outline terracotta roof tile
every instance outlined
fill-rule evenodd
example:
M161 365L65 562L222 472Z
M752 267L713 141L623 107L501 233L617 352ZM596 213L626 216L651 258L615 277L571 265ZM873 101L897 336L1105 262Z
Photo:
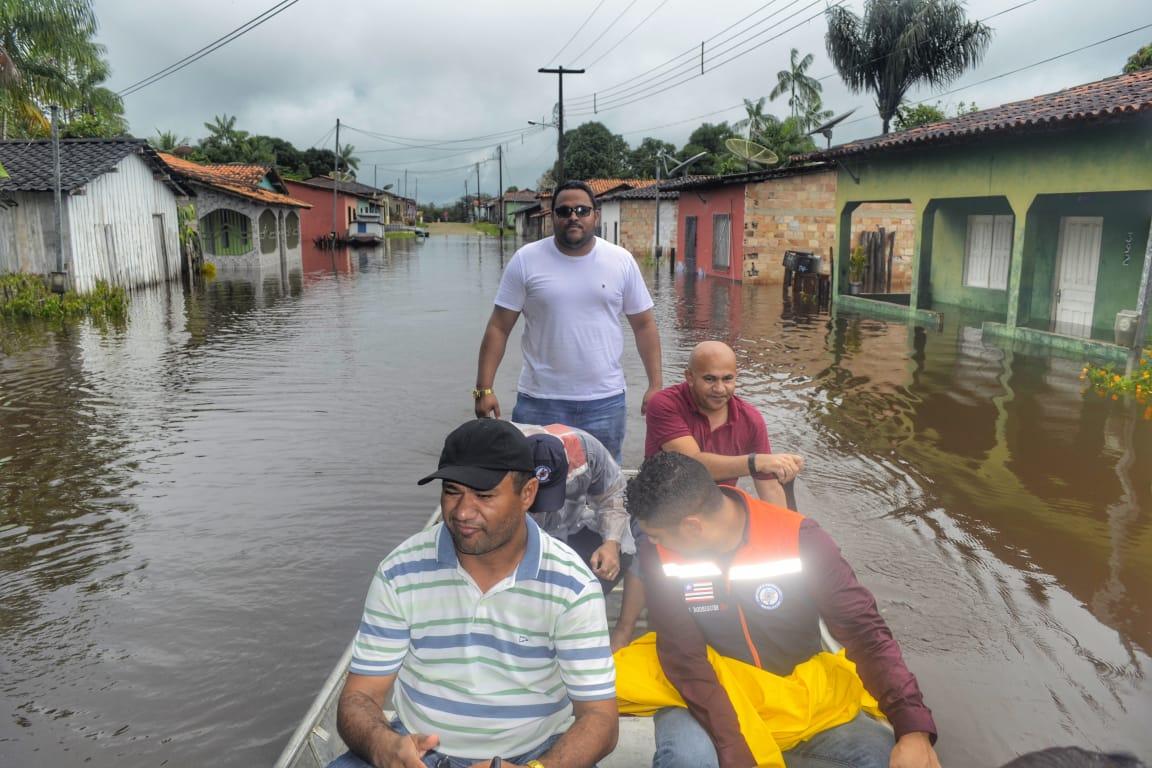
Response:
M631 188L636 188L648 186L655 184L655 179L636 179L614 178L596 178L583 180L593 189L594 194L598 197L610 191L618 189L622 187Z
M1112 117L1133 115L1152 110L1152 68L1085 84L1059 91L887 135L855 141L807 156L812 159L829 158L904 146L933 143L992 133L1018 132Z
M191 161L166 153L158 153L161 160L177 175L230 194L264 203L304 208L312 208L311 204L259 186L260 183L270 171L270 167L250 164L204 164Z

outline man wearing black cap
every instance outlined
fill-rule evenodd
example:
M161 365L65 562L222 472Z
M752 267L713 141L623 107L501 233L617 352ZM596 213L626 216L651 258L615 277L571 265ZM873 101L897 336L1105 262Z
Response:
M594 436L583 430L560 424L544 426L516 424L533 443L533 457L539 489L529 513L545 532L566 543L585 561L600 580L606 594L619 582L631 562L635 548L629 529L629 519L624 506L625 479L610 451Z
M593 765L615 747L617 735L614 668L609 648L603 595L593 574L571 548L544 533L526 513L538 491L532 444L512 423L486 419L464 423L447 437L436 471L419 482L441 479L442 522L406 540L382 561L370 588L338 710L338 730L351 750L332 764L341 768L360 768L364 765L445 768L486 765L498 755L506 766L561 768ZM397 716L390 723L382 711L389 694Z

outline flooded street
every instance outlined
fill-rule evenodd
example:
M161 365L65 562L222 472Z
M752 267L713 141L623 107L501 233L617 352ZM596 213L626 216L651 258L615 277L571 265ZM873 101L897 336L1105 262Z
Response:
M477 349L506 258L494 240L454 236L389 243L386 250L306 254L304 275L222 275L191 296L172 286L135 294L126 330L102 332L87 326L21 341L0 358L0 766L270 765L355 630L371 574L382 556L419 527L436 501L436 491L414 485L434 465L445 433L471 415ZM944 766L995 766L1021 752L1058 744L1129 750L1152 761L1152 522L1152 425L1118 404L1081 396L1080 363L983 345L979 331L951 320L942 332L850 316L830 317L783 301L780 290L648 271L664 348L665 383L678 381L690 348L700 339L721 338L736 348L742 368L738 391L764 411L774 448L808 457L798 490L799 507L829 529L880 603L937 717ZM630 418L624 463L635 467L643 456L642 367L626 331ZM510 413L519 361L518 330L496 383L504 407Z

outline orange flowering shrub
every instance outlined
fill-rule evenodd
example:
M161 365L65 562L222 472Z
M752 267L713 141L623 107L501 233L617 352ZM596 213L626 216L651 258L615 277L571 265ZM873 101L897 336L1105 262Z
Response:
M1116 372L1111 366L1100 366L1089 363L1082 370L1080 379L1087 382L1088 388L1102 397L1118 400L1122 397L1131 396L1138 404L1146 406L1142 416L1146 419L1152 419L1152 407L1149 403L1152 399L1152 350L1145 350L1137 368L1130 377Z

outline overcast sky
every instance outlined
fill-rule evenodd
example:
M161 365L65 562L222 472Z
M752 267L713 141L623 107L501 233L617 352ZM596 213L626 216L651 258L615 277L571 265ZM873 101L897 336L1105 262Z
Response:
M835 74L824 48L823 0L620 0L557 2L515 0L463 1L301 0L231 44L124 100L132 133L142 137L167 129L194 140L206 135L202 124L218 114L236 115L240 130L283 137L301 148L334 141L329 133L339 117L345 126L340 141L355 145L363 182L400 183L408 170L408 195L443 202L475 189L475 170L464 166L494 157L497 142L505 148L504 184L530 188L555 157L555 130L528 126L527 120L549 119L557 97L557 76L536 73L541 66L586 67L586 74L565 76L566 128L595 118L636 146L648 134L681 146L699 123L739 120L741 99L768 95L793 46L816 57L809 74L822 78L825 105L838 113L858 109L835 134L836 143L880 132L871 95L850 93ZM109 85L118 91L192 53L273 6L276 0L202 0L192 3L93 0L113 73ZM950 87L974 83L1152 22L1152 3L1135 0L1035 0L986 22L996 31L985 61ZM940 98L946 107L972 100L983 108L1118 74L1127 56L1152 39L1150 28L1045 64ZM1026 0L970 0L969 17L981 20ZM356 130L397 137L407 144L478 138L435 149L415 149ZM481 164L480 191L497 192L496 162ZM676 85L699 68L700 42L705 42L705 74ZM769 105L778 116L787 114L786 98ZM913 100L933 96L929 88L912 93ZM846 5L859 13L864 0L847 0ZM643 74L681 55L672 65ZM601 110L592 115L592 94ZM665 92L633 99L671 85Z

